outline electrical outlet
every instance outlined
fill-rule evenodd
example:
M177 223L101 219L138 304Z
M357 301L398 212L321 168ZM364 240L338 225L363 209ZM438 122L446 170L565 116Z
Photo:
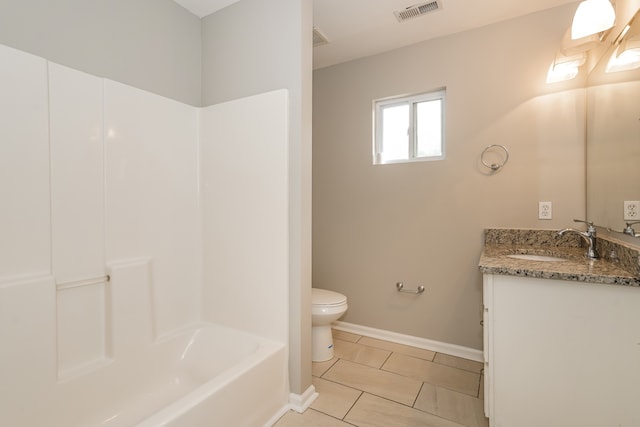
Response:
M640 220L640 201L624 201L623 219L627 221Z
M538 218L541 220L551 220L552 218L552 202L550 201L542 201L540 202L539 203L539 207Z

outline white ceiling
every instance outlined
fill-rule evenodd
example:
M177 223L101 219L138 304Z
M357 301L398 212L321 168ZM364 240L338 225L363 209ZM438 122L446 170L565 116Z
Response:
M380 53L419 42L471 29L569 3L579 3L574 0L441 0L442 9L422 16L399 23L392 12L417 4L423 3L428 0L313 0L314 26L326 36L330 43L314 48L314 69L321 68L355 59ZM174 0L201 18L240 0Z

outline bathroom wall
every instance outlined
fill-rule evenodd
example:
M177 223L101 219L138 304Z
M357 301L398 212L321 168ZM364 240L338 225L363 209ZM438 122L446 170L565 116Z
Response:
M315 71L313 109L313 285L342 292L349 298L349 309L343 321L477 349L481 349L481 276L476 268L482 245L482 230L487 227L558 228L572 225L572 219L585 216L585 102L584 79L553 85L545 84L547 71L577 6L572 4ZM446 131L446 160L437 161L372 166L372 101L379 98L427 91L445 86L447 90ZM510 151L510 160L502 170L495 174L480 165L480 154L489 144L504 144ZM537 220L538 201L553 201L553 220ZM397 293L395 282L402 281L408 289L424 284L426 292L419 296Z
M311 385L311 322L310 299L311 277L311 137L312 33L312 0L242 0L202 19L203 105L209 105L286 87L289 94L289 146L288 151L289 173L289 224L290 342L290 379L292 392L300 394Z
M101 77L105 77L131 85L196 106L201 106L201 26L198 18L171 0L66 0L60 1L38 0L3 0L0 4L0 43L46 58L57 63Z

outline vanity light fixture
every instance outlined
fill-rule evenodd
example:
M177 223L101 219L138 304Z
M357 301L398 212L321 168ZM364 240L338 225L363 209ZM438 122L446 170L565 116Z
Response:
M579 5L574 16L571 31L571 39L578 39L610 29L615 24L615 12L610 0L584 0Z
M579 67L583 65L586 61L587 56L586 52L582 52L572 55L564 55L560 52L558 52L555 59L549 68L546 81L548 83L552 83L574 79L579 74Z

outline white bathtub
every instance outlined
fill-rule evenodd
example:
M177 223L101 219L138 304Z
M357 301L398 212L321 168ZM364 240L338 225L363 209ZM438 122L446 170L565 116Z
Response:
M270 424L285 407L288 396L287 357L285 345L235 330L211 324L200 324L154 343L122 360L116 356L113 360L88 372L57 383L47 390L40 390L33 395L38 401L26 406L13 427L45 426L50 427L169 427L262 426Z

